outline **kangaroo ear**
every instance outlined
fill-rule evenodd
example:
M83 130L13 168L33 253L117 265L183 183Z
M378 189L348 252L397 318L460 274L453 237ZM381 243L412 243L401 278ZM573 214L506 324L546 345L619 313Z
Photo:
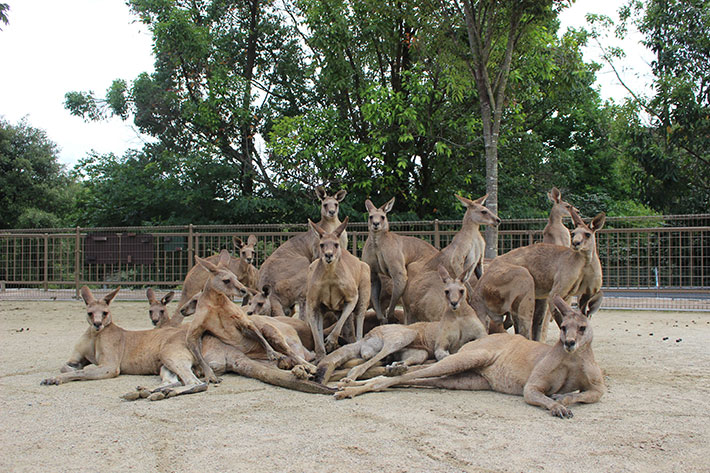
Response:
M375 205L368 199L366 199L365 203L366 209L368 212L369 213L376 209Z
M602 291L598 291L598 292L591 296L587 302L586 307L586 311L583 311L584 315L589 318L600 309L604 297Z
M325 234L325 231L315 223L309 219L308 221L311 228L321 237Z
M262 288L262 294L266 297L268 298L271 292L271 288L270 285L264 285Z
M240 249L244 246L244 242L239 238L235 236L234 236L232 240L233 240L233 244L236 248Z
M475 202L462 196L456 194L455 197L466 207L472 206L474 203Z
M103 300L107 305L110 304L120 290L122 286L118 286L117 288L110 292L105 296Z
M153 304L157 302L157 301L154 290L152 288L148 288L146 292L146 295L148 300L150 304Z
M325 190L322 186L317 186L315 189L316 197L317 195L318 199L322 201L323 200L327 197L327 194Z
M473 201L475 203L479 205L483 205L483 204L486 200L488 198L488 194L485 194L485 195Z
M395 201L395 197L393 197L384 205L383 205L382 209L385 213L389 213L392 209Z
M89 286L83 285L80 290L80 294L86 305L88 305L96 301L91 291L88 287Z
M250 246L254 247L257 243L258 241L256 236L252 234L250 236L249 234L247 241L247 245Z
M195 259L196 263L203 267L203 268L212 273L216 273L218 270L217 266L209 261L205 259L198 257L200 256L195 255Z
M451 277L448 271L443 265L439 265L438 268L438 273L442 280L445 284L449 282L451 279Z
M228 267L231 259L231 256L228 250L224 249L223 248L220 252L219 259L217 265L220 266Z
M559 203L561 199L561 194L558 188L554 187L553 187L548 194L548 198L554 203Z
M569 212L572 220L576 227L577 226L586 226L586 225L583 220L580 216L577 209L573 207L573 208L569 209Z
M343 222L335 229L334 233L338 239L347 226L349 221L349 216L346 216Z
M173 291L171 291L163 297L161 301L161 302L163 305L167 305L173 298L175 294L175 292Z
M253 297L259 294L259 291L256 290L252 288L247 288L248 293Z
M340 190L333 196L338 202L342 202L346 195L347 195L347 191L345 190Z
M595 232L603 228L605 221L606 216L604 212L600 212L602 213L597 214L592 220L589 225L590 230L594 231Z
M555 295L553 300L553 304L555 307L563 317L567 317L575 313L574 309L562 299L559 295Z

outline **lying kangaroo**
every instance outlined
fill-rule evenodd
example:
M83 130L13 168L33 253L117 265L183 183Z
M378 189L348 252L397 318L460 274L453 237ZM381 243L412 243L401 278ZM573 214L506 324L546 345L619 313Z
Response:
M394 310L404 291L408 281L408 269L410 265L429 260L439 252L432 245L419 238L400 235L389 231L389 225L387 214L392 210L395 199L393 198L379 208L375 207L373 203L368 199L365 203L368 214L368 236L363 249L362 260L370 266L371 290L371 300L373 308L382 324L394 319ZM384 313L380 304L380 296L382 284L381 277L382 273L392 279L392 296L388 307ZM409 323L410 319L405 309L405 323Z
M298 306L299 317L304 317L305 311L306 287L306 279L309 265L319 257L318 243L319 237L309 226L308 231L292 237L277 248L264 262L259 271L259 278L256 288L262 292L266 288L272 315L277 316L293 315L293 307ZM316 190L316 194L321 202L321 218L317 225L330 233L341 224L338 216L339 204L347 194L345 190L341 190L332 196L328 195L320 185ZM347 234L344 230L340 236L340 244L343 248L347 248Z
M323 357L327 351L331 351L337 347L339 337L345 324L352 314L355 324L355 341L363 338L364 318L370 299L370 267L340 245L340 236L347 226L348 216L332 233L328 232L309 220L310 225L319 235L320 258L312 263L309 268L307 281L306 320L311 328L317 357ZM323 324L325 312L340 313L334 328L324 341Z
M562 316L559 341L553 346L505 333L491 335L464 345L460 351L432 365L410 373L390 378L374 378L366 382L341 383L340 391L335 394L336 399L342 399L373 391L380 391L390 386L403 385L431 386L448 389L479 390L491 390L509 394L523 395L526 403L547 408L554 417L569 418L573 415L568 406L575 403L596 403L606 391L602 373L595 361L591 345L593 334L587 318L580 312L571 308L561 297L555 296L553 303Z
M474 268L472 264L458 278L452 279L445 267L440 265L438 272L443 284L441 291L448 303L438 322L420 322L409 325L391 324L378 326L372 329L364 339L340 348L325 357L318 365L316 380L320 382L327 382L335 369L352 359L359 357L367 361L352 368L347 375L348 379L355 380L371 367L393 353L399 352L401 361L387 367L397 373L411 365L420 364L434 357L439 360L457 351L467 342L486 336L486 331L476 314L466 301L466 288L465 284Z
M172 394L186 394L200 392L207 389L207 384L200 381L192 371L194 359L185 342L185 330L169 327L158 329L134 331L124 330L113 323L109 305L120 289L119 287L100 300L96 300L88 287L84 286L79 290L87 308L87 320L90 326L79 340L70 359L60 370L62 374L42 381L42 385L60 384L72 381L92 380L112 378L122 373L139 375L160 373L163 383L154 391L161 391L169 388ZM184 386L175 388L175 374Z
M560 191L554 186L548 194L548 198L553 204L547 224L543 230L543 238L542 242L562 246L570 247L571 243L571 237L569 231L562 221L564 216L570 216L570 209L574 208L572 205L562 200Z
M286 342L278 330L261 331L257 325L247 317L240 307L233 303L230 298L234 296L239 283L235 276L227 267L227 260L223 256L216 265L196 256L196 262L210 272L210 277L205 284L202 294L197 301L196 310L193 321L188 326L186 336L187 345L202 369L207 381L216 383L220 382L202 355L200 346L203 333L208 332L227 344L240 348L239 342L246 334L259 342L270 360L278 360L287 357L303 365L308 369L314 371L315 367L293 351Z

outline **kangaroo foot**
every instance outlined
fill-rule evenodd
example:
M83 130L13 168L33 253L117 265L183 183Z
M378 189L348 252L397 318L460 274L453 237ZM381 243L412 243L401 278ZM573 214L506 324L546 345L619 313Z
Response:
M140 392L138 391L131 391L121 396L122 399L128 401L133 401L141 398Z
M316 373L316 368L312 365L308 365L300 364L293 367L290 371L299 379L304 380L308 380L313 378Z
M155 401L162 400L166 398L166 394L163 392L155 392L146 398L150 401Z
M561 418L572 418L573 414L571 410L561 404L555 404L550 410L550 415Z

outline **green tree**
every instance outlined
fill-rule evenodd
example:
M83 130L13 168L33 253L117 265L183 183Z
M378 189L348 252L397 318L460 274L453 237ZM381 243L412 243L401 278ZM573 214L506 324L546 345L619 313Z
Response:
M9 5L4 3L0 3L0 22L4 23L6 25L10 24L9 23L9 19L7 13L10 9ZM0 28L0 31L2 31L2 28Z
M32 127L23 120L14 125L0 118L0 228L23 228L56 227L66 222L66 217L72 206L74 187L72 182L67 176L63 166L58 162L56 145L48 139L44 131Z

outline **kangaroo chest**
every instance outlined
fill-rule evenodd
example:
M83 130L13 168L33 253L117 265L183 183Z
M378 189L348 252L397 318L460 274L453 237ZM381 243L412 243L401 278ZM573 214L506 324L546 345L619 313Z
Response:
M319 300L322 305L328 309L333 310L341 310L347 301L348 299L343 287L337 283L326 283L321 289L319 293Z

